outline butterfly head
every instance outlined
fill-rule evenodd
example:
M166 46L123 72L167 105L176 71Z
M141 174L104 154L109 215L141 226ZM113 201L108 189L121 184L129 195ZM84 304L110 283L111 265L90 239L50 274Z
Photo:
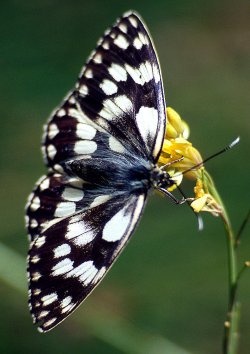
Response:
M153 187L157 189L161 188L163 189L167 189L175 184L175 181L171 179L170 175L165 171L156 166L155 166L151 173L151 182Z

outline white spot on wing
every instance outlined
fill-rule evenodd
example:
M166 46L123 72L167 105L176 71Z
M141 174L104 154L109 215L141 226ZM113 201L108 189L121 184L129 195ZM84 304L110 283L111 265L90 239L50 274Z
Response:
M97 206L103 203L104 203L110 199L112 197L109 195L101 195L97 197L96 197L92 203L91 202L90 208L96 207Z
M30 261L35 264L40 261L40 257L38 255L34 255L36 256L31 257Z
M142 63L139 68L139 70L142 74L145 81L146 82L148 82L153 79L153 73L152 66L149 61L145 61L145 63Z
M61 314L66 313L72 310L75 305L74 303L70 303L70 304L63 308L62 307L61 313L63 313Z
M109 74L113 77L113 79L119 82L120 81L126 81L127 79L127 74L125 69L121 66L115 63L114 62L108 70Z
M55 248L53 252L54 252L54 258L57 258L65 256L69 254L70 254L71 250L71 247L67 244L63 244Z
M28 225L32 228L36 228L38 225L38 223L36 219L31 219L30 221L30 225Z
M82 121L84 118L84 117L83 113L76 109L72 108L68 110L68 115L73 118L74 118L78 121Z
M93 264L88 270L79 277L79 280L84 283L85 287L86 286L92 281L96 274L97 274L98 270Z
M125 67L127 71L134 81L138 84L143 85L153 79L153 70L151 65L149 61L145 61L145 63L143 63L139 66L139 70L138 68L134 68L128 64L125 64Z
M61 308L63 308L69 305L72 301L72 297L70 296L68 296L62 300L61 305L60 303Z
M140 40L144 45L148 45L149 43L149 41L146 35L144 35L141 31L140 33L139 31L138 36Z
M52 276L56 276L64 274L70 272L73 268L73 263L74 263L71 259L67 258L57 263L52 269L53 272L52 273L51 272Z
M73 96L72 95L69 99L69 103L74 104L76 103L75 97Z
M48 327L56 321L56 318L53 318L43 324L43 327Z
M142 48L143 44L139 38L137 37L136 37L133 42L134 47L139 50Z
M114 41L115 42L113 43L122 49L126 50L128 48L129 44L129 43L124 35L120 34L119 34Z
M126 231L125 237L121 240L120 240L119 244L114 253L114 256L116 256L122 248L126 242L127 240L127 238L133 230L140 216L145 200L145 197L142 193L138 198L134 197L135 207L131 215L131 220L128 227ZM131 202L133 203L132 199Z
M84 139L91 140L95 137L96 133L96 129L89 125L90 124L78 123L76 129L76 133L79 138Z
M103 102L104 108L100 111L99 115L103 118L111 121L114 120L121 115L122 115L123 112L127 112L131 110L132 108L132 103L129 98L125 95L122 95L118 96L113 99L108 99Z
M156 135L158 122L158 112L155 108L142 106L139 111L136 115L136 121L141 135L146 144L147 148L148 139L154 139Z
M138 84L143 85L145 82L140 72L137 68L134 68L128 64L125 64L125 67L128 73L134 81Z
M90 154L96 151L97 147L97 146L96 142L92 141L88 141L82 140L84 141L79 141L75 143L74 150L75 153L78 154Z
M125 33L127 33L127 25L123 23L120 23L118 26L121 31Z
M37 289L39 288L33 290L33 295L36 296L40 295L41 291L41 289Z
M43 302L43 306L47 306L51 304L57 300L58 298L57 293L52 293L47 295L46 295L41 298L42 302Z
M58 117L61 117L66 115L66 113L65 109L59 109L56 114Z
M153 74L155 82L158 83L161 79L160 72L156 64L153 64Z
M79 91L82 97L85 97L88 93L89 91L87 86L83 84L79 87Z
M32 281L37 281L41 278L41 274L39 272L36 272L32 273L31 277Z
M32 201L31 206L30 204L30 209L33 211L35 211L40 208L40 199L37 195Z
M81 222L76 222L69 224L67 228L67 232L65 236L66 239L71 240L72 240L75 245L79 246L83 246L87 244L92 241L95 237L95 233L89 228L88 228L84 222L80 221Z
M55 156L57 152L57 151L54 145L51 144L47 146L47 153L50 159L53 159Z
M93 73L91 69L87 69L85 73L85 77L89 79L93 78Z
M109 148L113 151L120 153L124 153L125 150L123 146L117 139L112 136L110 136L109 139Z
M125 215L126 209L126 207L125 207L118 212L108 221L104 227L102 237L105 240L109 242L115 242L121 239L124 235L129 226L131 218L131 213L126 213Z
M131 110L133 106L131 100L125 95L121 95L116 97L115 97L114 101L117 106L121 108L122 111L127 112Z
M108 41L104 41L102 44L102 47L107 50L109 50L110 46L109 47L109 42Z
M52 123L54 124L50 124L48 128L48 135L49 139L53 139L59 132L59 130L56 124Z
M40 186L39 186L41 191L45 190L49 188L50 180L51 179L47 178L45 179L41 182Z
M137 28L138 24L137 20L133 17L128 17L128 19L132 25L133 27Z
M105 79L104 79L102 83L101 82L100 87L106 95L111 95L117 93L118 89L117 85L113 82L111 80Z
M56 217L63 217L71 215L75 212L76 208L76 206L74 202L60 202L59 204L58 202L54 215Z
M98 53L94 56L93 61L98 64L102 63L102 57L100 53Z
M36 239L35 244L35 245L38 249L39 248L44 245L44 244L46 240L45 236L40 236Z
M49 314L49 311L41 311L37 317L39 320L45 317Z
M63 192L62 195L62 197L66 200L71 201L75 201L75 202L79 201L83 198L84 194L84 192L82 190L74 188L68 187L66 187Z
M79 277L85 273L87 271L93 267L93 261L86 261L73 269L68 273L66 274L66 278L75 277Z
M64 170L63 167L59 164L55 164L53 167L53 169L62 174L63 172L64 174Z

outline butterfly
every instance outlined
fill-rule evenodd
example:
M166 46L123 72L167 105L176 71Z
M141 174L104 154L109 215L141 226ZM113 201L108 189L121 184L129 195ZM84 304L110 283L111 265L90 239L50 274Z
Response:
M164 94L161 72L155 49L146 26L135 12L130 11L124 14L102 37L81 72L75 87L52 114L44 128L42 147L44 160L48 168L48 174L40 178L28 200L26 208L26 222L30 240L28 260L29 294L29 305L31 313L39 331L45 332L53 328L75 310L103 278L129 240L142 214L149 192L154 188L171 196L167 189L174 183L167 172L156 165L162 148L166 125L166 118Z

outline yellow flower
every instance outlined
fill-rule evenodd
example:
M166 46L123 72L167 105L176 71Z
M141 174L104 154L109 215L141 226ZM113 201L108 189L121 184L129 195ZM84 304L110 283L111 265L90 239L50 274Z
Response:
M216 200L214 196L207 191L204 190L206 190L208 186L204 184L203 179L202 177L197 179L196 184L194 188L195 198L191 205L195 212L205 211L209 212L214 216L219 216L222 212L222 206Z
M168 191L172 191L182 182L183 176L196 181L196 184L194 188L194 199L191 205L195 212L206 211L211 213L212 215L217 216L221 214L223 210L217 193L212 180L208 173L203 166L203 160L199 152L188 139L190 131L187 124L173 108L167 106L167 112L168 122L166 128L166 132L161 154L158 162L160 166L166 165L166 169L172 180L174 180L176 184L169 188Z
M184 122L176 111L169 106L167 109L168 124L167 122L166 132L161 154L158 163L161 165L169 165L171 173L168 171L171 177L175 178L176 173L180 174L180 173L189 169L198 164L202 164L202 158L198 150L192 146L191 142L187 140L189 136L189 128L186 122ZM193 170L186 173L186 177L196 179L196 170ZM182 178L177 178L177 186L181 182ZM198 169L202 167L200 165Z

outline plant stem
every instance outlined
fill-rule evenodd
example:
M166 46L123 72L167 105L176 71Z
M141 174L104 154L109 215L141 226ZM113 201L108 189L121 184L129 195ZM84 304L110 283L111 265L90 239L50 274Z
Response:
M235 238L231 223L225 207L218 193L213 181L211 177L205 169L203 177L208 188L209 193L216 199L221 208L221 213L220 215L223 221L226 234L227 251L228 265L228 304L227 317L224 325L223 354L236 354L238 347L238 332L239 324L240 308L240 304L236 300L236 295L239 277L237 269L237 257L235 243Z
M224 354L236 354L238 347L238 333L240 310L240 304L236 300L236 294L238 282L237 265L237 260L235 247L235 240L232 228L229 220L225 211L222 216L223 221L226 232L227 240L228 257L229 287L228 311L227 315L227 319L225 323L224 349Z

